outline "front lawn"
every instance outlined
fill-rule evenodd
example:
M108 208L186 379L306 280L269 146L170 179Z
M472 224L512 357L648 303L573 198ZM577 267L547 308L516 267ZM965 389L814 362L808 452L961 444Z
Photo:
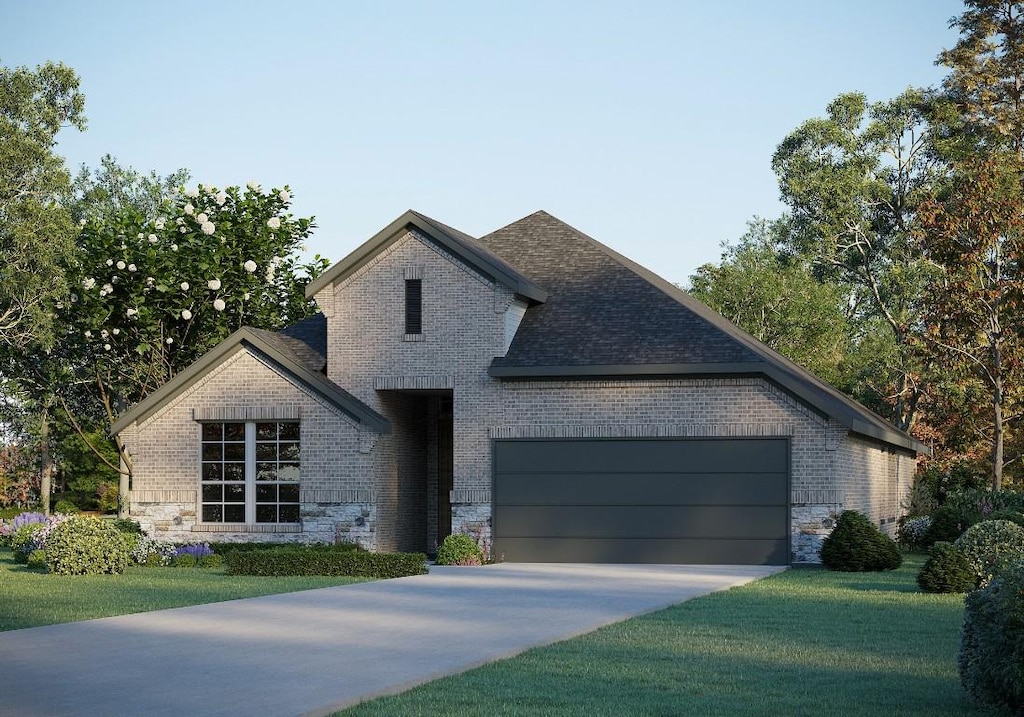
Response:
M224 575L224 568L187 568L131 567L122 575L69 576L51 575L40 569L31 569L15 562L10 549L0 549L0 631L229 600L361 582L366 579L345 577L261 577Z
M958 681L956 659L963 608L963 596L922 594L914 581L924 558L915 556L893 573L835 573L814 569L794 569L749 585L703 597L459 675L442 679L397 696L374 700L342 713L347 717L374 715L655 715L778 716L838 714L844 717L992 715L970 704Z

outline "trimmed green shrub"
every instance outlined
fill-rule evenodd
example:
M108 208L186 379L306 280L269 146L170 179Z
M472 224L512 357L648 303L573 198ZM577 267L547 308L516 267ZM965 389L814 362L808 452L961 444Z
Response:
M222 556L215 554L210 554L197 558L196 565L201 568L213 568L220 567L223 563Z
M933 544L929 552L929 557L923 566L917 577L917 583L923 591L931 593L964 593L975 589L978 583L978 575L971 561L951 543L942 541Z
M437 553L436 564L441 565L482 565L484 558L483 552L471 536L463 534L451 534L444 539Z
M46 541L47 562L51 573L66 575L102 574L106 573L119 574L132 562L131 551L135 543L135 538L120 531L103 519L89 516L73 516L52 529Z
M985 585L1008 563L1024 558L1024 529L1012 522L1004 520L986 520L973 525L961 536L954 543L973 566L982 586Z
M44 550L36 549L29 554L26 562L29 567L35 568L46 567L47 563L46 553Z
M80 513L80 510L77 505L65 499L57 501L53 512L63 514L74 515Z
M1014 714L1024 713L1024 563L1017 563L1008 567L987 586L968 595L965 601L965 612L958 658L958 666L962 684L971 697L981 703L1006 708Z
M849 572L856 572L890 570L897 568L902 564L902 558L898 546L892 539L885 535L864 515L856 511L847 510L840 514L836 526L830 535L822 543L821 556L823 564L831 570Z
M427 573L426 556L421 553L378 553L350 550L337 550L330 546L297 546L286 549L232 551L225 556L228 575L287 576L313 575L326 576L345 576L379 578L394 578Z
M115 528L124 533L139 535L144 535L145 533L139 522L128 518L117 518L112 523Z
M195 556L190 554L181 554L172 559L171 565L174 567L187 568L195 567L197 564L197 560Z
M954 506L941 506L931 514L931 522L924 534L922 544L927 547L937 542L952 542L957 539L968 526Z

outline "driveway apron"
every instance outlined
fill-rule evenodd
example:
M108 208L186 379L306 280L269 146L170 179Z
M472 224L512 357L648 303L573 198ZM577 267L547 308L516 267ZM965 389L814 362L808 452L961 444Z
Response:
M769 566L683 566L539 564L500 564L481 567L432 567L429 575L305 591L0 633L0 714L21 717L55 717L63 715L119 715L147 717L194 715L282 717L325 714L376 696L397 692L451 674L711 592L747 583L783 569Z

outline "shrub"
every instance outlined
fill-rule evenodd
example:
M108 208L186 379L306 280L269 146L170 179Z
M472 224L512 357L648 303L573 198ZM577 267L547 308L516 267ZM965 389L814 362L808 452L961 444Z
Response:
M931 522L923 537L923 546L927 547L937 542L951 542L957 539L968 526L960 518L957 510L951 506L942 506L934 511L931 516Z
M197 566L201 568L214 568L222 566L223 561L222 556L215 554L208 554L210 555L205 555L197 559Z
M951 543L941 541L934 544L929 551L929 557L923 566L917 577L917 583L923 591L931 593L960 593L972 591L978 584L978 576L974 566L966 556Z
M195 567L197 563L196 557L191 554L186 553L182 554L176 555L171 564L172 566L185 568L188 567Z
M1007 520L1016 524L1024 528L1024 512L1011 509L1000 509L993 512L988 518L990 520Z
M898 526L897 537L898 544L906 548L919 548L925 546L925 537L932 523L932 518L928 516L909 517L905 516L900 518Z
M858 512L848 510L840 514L836 526L832 532L823 542L821 550L822 562L831 570L853 572L891 570L901 566L902 558L898 547L894 541L879 531L866 516Z
M452 534L445 538L437 553L436 564L441 565L482 565L484 557L483 552L471 536L463 534Z
M63 514L72 515L80 513L80 509L75 504L68 500L63 499L58 501L54 507L54 512Z
M203 543L190 543L179 546L175 551L176 557L181 557L187 555L192 557L196 560L213 554L214 553L209 544Z
M29 554L26 562L28 566L33 568L46 567L47 563L46 552L43 550L36 549Z
M1012 522L1004 520L987 520L978 523L970 528L955 541L955 545L964 555L973 566L981 585L985 585L1009 562L1014 562L1024 557L1024 529Z
M131 558L134 563L145 565L152 567L168 565L176 554L176 546L170 543L161 542L144 535L135 536L129 532L128 536L134 538L135 543L131 551Z
M972 698L982 703L1006 708L1014 714L1021 714L1024 709L1024 564L1018 563L1007 568L987 586L968 595L965 602L965 611L958 661L959 674L964 687Z
M35 550L39 549L34 538L36 534L43 531L46 527L46 522L39 522L35 523L27 523L19 527L11 537L10 541L15 560L21 563L27 563L29 555Z
M227 574L235 575L282 576L317 575L324 576L345 576L379 578L395 578L426 573L426 556L420 553L377 553L354 550L338 550L330 546L296 546L287 548L268 550L243 550L231 552L226 556Z
M0 521L0 545L11 547L14 534L23 526L34 523L46 523L46 516L41 513L33 512L22 512L12 517L14 518L9 522Z
M99 517L73 516L54 527L46 542L47 561L50 571L56 574L69 575L99 574L108 573L119 574L131 563L131 551L136 541Z
M144 535L145 534L139 522L128 518L119 518L112 521L115 528L124 533L140 535Z
M106 513L112 513L117 512L119 505L119 490L116 484L101 482L96 488L97 504L98 508Z

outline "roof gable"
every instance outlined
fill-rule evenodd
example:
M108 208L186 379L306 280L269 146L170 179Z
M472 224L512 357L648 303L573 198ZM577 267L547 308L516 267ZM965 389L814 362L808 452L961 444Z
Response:
M318 372L311 370L305 361L308 357L296 352L292 342L300 342L270 331L243 327L230 336L124 414L111 426L111 434L119 433L135 422L144 420L159 410L228 358L241 350L249 349L265 357L287 376L313 391L330 404L355 420L369 430L379 433L390 433L390 424L388 420Z
M546 292L470 236L414 211L409 210L330 268L307 286L306 297L311 298L326 287L342 280L356 271L412 229L441 248L457 257L467 265L487 279L503 285L515 293L536 302L544 302L548 296Z

